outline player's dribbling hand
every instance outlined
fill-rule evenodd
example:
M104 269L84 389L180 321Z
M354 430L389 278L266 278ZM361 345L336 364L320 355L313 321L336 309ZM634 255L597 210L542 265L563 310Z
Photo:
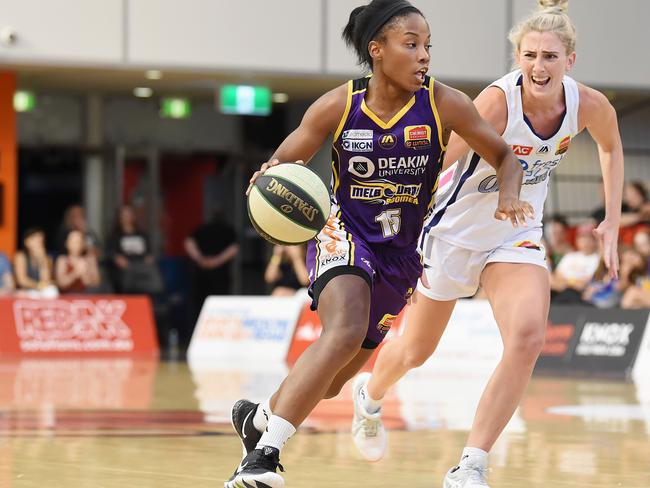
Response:
M254 184L258 177L262 175L270 168L277 165L281 163L277 158L262 164L259 170L254 173L249 181L249 185L246 191L246 196L248 196ZM299 160L295 162L299 164L304 164L304 161Z
M495 212L494 217L499 220L503 221L510 220L514 228L520 225L526 228L526 219L533 219L535 216L534 210L528 202L522 201L517 198L499 198L498 206Z

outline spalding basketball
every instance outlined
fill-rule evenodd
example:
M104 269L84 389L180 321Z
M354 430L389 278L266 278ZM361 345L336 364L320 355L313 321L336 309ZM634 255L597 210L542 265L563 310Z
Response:
M323 228L330 213L330 198L328 190L318 175L306 166L295 163L282 163L269 169L257 179L248 197L248 214L253 225L260 235L270 242L290 245L303 243L311 239Z

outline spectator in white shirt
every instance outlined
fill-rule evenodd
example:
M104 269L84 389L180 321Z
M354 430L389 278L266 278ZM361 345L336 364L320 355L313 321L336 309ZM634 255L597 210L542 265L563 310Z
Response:
M552 300L557 303L580 303L582 293L593 277L598 267L601 258L599 253L597 240L593 233L595 228L592 224L582 224L576 231L576 250L563 256L551 277Z

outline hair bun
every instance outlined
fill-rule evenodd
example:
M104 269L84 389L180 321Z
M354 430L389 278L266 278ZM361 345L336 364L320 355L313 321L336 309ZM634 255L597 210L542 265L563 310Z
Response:
M567 13L568 9L569 0L538 0L539 6L541 10L550 11L548 12Z

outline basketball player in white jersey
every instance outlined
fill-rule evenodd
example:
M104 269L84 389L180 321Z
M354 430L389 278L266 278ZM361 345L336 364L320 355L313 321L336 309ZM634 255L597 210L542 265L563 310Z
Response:
M493 125L518 156L524 170L521 199L534 205L534 217L525 228L492 218L498 193L494 169L454 134L449 143L445 167L459 160L453 190L439 202L420 239L426 268L411 303L405 334L382 348L372 374L358 375L353 390L355 409L353 432L355 444L367 460L376 460L382 457L387 441L381 418L381 400L389 388L410 369L419 366L434 352L458 298L473 296L481 284L492 307L504 344L503 355L482 395L469 437L458 466L448 471L443 488L486 488L487 455L513 414L525 390L544 341L550 298L549 275L542 245L542 216L550 172L562 161L573 137L586 128L598 145L606 197L606 216L595 231L602 244L604 261L613 277L618 273L617 246L623 178L623 154L615 110L604 95L565 76L575 63L575 27L566 13L568 1L540 0L541 9L515 27L510 34L518 69L493 83L478 96L475 103L481 115Z

